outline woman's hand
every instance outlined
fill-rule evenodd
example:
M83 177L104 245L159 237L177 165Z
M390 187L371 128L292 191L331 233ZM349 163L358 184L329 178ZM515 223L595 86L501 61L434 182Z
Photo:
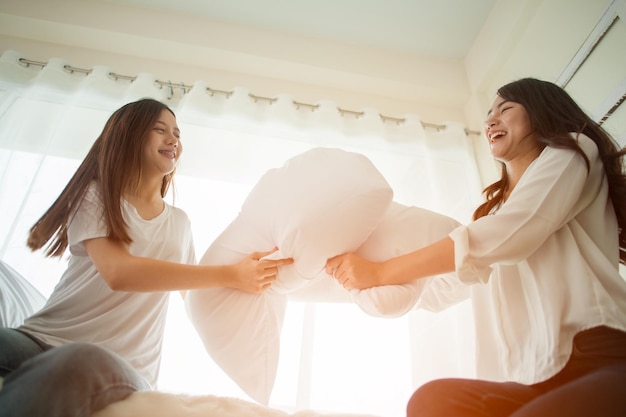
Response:
M352 253L347 253L329 259L326 264L326 272L333 277L346 289L363 289L383 285L382 268L382 264L368 261Z
M275 248L270 251L252 253L238 263L234 265L234 280L232 287L242 291L255 294L259 294L267 290L276 279L278 272L280 266L293 263L293 258L288 258L273 260L261 259L279 250Z
M447 236L438 241L409 253L388 259L383 262L374 262L368 261L352 253L343 254L329 259L326 265L326 272L334 278L347 289L363 289L378 286L403 284L418 279L455 271L454 241Z

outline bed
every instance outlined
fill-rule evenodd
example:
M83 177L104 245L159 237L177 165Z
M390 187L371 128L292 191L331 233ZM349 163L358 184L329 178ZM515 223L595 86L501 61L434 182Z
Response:
M236 398L221 397L208 395L202 396L191 396L150 391L151 392L137 392L124 400L110 405L104 409L93 414L92 417L377 417L372 415L337 413L324 413L311 410L304 410L291 413L252 402Z

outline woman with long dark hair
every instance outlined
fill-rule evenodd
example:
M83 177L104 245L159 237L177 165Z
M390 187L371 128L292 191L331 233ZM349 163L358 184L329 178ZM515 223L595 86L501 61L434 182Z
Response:
M486 202L476 209L473 222L456 229L447 237L429 246L381 263L370 262L350 253L328 260L327 269L345 288L362 288L401 283L454 271L461 282L470 286L476 326L477 379L442 379L429 382L418 388L408 403L408 417L445 417L474 416L489 417L626 416L626 282L619 272L619 262L626 264L626 181L624 153L602 127L589 118L565 91L553 83L527 78L500 87L487 116L485 132L493 157L501 164L501 178L485 189Z
M34 251L47 245L46 256L62 256L68 249L70 254L68 266L44 307L30 317L17 329L0 328L0 376L4 380L0 395L0 417L85 417L113 402L124 399L135 391L155 387L158 374L169 291L222 286L253 293L264 292L276 278L278 267L292 259L266 260L260 259L276 250L254 253L233 265L197 265L190 224L187 215L180 209L165 202L164 198L171 184L182 149L179 130L174 113L160 101L145 99L125 105L114 112L78 169L58 198L30 230L28 245Z

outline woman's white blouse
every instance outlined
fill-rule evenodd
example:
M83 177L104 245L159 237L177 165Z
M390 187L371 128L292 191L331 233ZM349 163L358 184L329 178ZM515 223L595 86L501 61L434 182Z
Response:
M456 229L449 235L455 242L456 269L459 280L471 285L471 296L475 315L477 346L477 376L482 379L515 381L530 384L546 380L562 369L571 354L573 337L578 332L595 326L604 325L626 331L626 282L619 274L618 227L613 207L608 195L608 185L595 143L585 135L574 136L590 161L589 173L581 155L573 151L546 147L541 154L528 168L506 202L493 214Z

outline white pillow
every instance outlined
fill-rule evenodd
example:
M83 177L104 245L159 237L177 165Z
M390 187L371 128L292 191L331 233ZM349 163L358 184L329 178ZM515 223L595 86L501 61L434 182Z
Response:
M381 286L362 290L353 290L347 291L331 277L317 280L311 285L288 294L289 300L309 302L353 302L369 315L380 317L399 317L414 308L422 308L432 311L440 311L469 297L469 286L459 281L454 272L418 280L404 285ZM410 252L443 238L460 225L457 221L444 215L414 206L405 206L393 201L384 217L356 253L372 261L381 261Z
M281 327L287 300L285 295L328 277L324 271L327 259L341 253L355 251L371 233L385 214L394 194L385 179L369 160L363 155L332 148L316 148L289 159L281 168L270 170L259 180L246 199L239 214L206 251L200 264L224 264L237 262L251 252L269 250L275 246L279 248L272 258L293 257L295 263L281 267L277 280L267 292L261 295L252 295L227 289L188 291L186 298L187 311L208 352L216 363L254 400L266 404L269 400L277 370Z
M289 292L294 289L300 288L323 273L327 259L341 253L355 251L369 235L384 215L393 198L393 192L385 179L365 155L332 148L316 148L289 159L282 168L269 170L260 180L245 200L238 220L245 229L253 228L259 240L253 243L264 249L275 245L280 249L271 258L294 257L294 263L284 267L271 290L279 292Z
M280 350L280 335L287 302L287 295L266 292L259 296L225 288L188 291L185 298L187 312L208 353L216 364L248 395L257 402L267 405L275 382Z
M374 231L370 235L356 253L369 260L378 262L411 252L443 238L461 224L457 221L444 215L423 208L406 206L393 202L385 215ZM415 306L426 285L430 282L432 278L425 278L401 285L392 285L375 287L362 290L351 290L352 299L362 310L371 315L382 317L397 317L405 314Z
M6 263L0 261L0 327L9 327L13 328L22 324L25 319L43 307L45 303L45 297L21 275Z

